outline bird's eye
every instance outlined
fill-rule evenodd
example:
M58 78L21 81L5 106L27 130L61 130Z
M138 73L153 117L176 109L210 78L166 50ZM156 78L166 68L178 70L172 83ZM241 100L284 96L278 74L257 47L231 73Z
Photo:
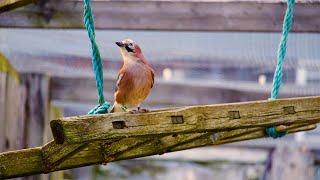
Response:
M133 43L127 43L125 47L128 52L134 52L134 48Z

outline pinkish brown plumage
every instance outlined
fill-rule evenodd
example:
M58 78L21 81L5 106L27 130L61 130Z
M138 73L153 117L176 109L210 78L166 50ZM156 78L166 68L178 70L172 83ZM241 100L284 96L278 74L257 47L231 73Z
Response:
M124 111L122 107L123 106L127 107L132 112L144 112L147 110L140 109L140 105L147 97L154 83L154 71L148 63L143 55L141 50L139 46L133 41L129 39L124 40L116 43L120 48L120 52L122 56L123 60L123 65L118 74L117 87L114 97L115 102L111 112L120 112ZM135 107L137 107L138 111L134 110Z

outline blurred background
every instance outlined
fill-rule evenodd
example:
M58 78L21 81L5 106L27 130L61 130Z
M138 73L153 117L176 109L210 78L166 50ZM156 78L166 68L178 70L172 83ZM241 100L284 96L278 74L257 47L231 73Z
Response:
M104 63L105 87L105 96L108 101L112 101L118 71L122 64L120 53L114 42L128 37L139 43L145 56L156 71L155 87L142 107L153 109L168 107L248 101L269 99L273 75L276 64L277 50L281 35L281 25L286 6L283 2L275 0L255 1L225 1L221 0L193 1L188 0L148 1L110 1L93 1L97 29L96 37ZM30 147L40 146L52 139L49 124L49 120L63 116L84 115L97 104L97 95L91 64L91 46L86 32L82 26L82 1L61 0L59 1L43 1L13 10L0 14L0 98L0 152ZM176 180L198 180L215 179L220 180L315 179L320 180L320 128L311 131L296 133L277 140L268 138L194 149L142 158L111 163L105 166L93 166L51 173L47 175L31 176L23 179L85 179ZM296 97L320 95L320 1L298 1L293 31L289 36L283 81L280 97Z

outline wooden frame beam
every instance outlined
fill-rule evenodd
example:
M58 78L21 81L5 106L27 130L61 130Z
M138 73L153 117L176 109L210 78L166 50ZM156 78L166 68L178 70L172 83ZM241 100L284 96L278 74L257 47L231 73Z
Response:
M201 104L223 103L228 102L251 101L261 99L267 99L270 95L272 84L267 84L262 86L254 82L219 81L215 80L210 82L206 80L187 80L189 81L173 80L168 81L157 79L150 95L146 100L145 104L155 104L157 105L162 104L166 106L170 105L181 106ZM96 103L96 95L95 82L93 77L52 77L50 82L51 92L51 96L53 100L66 101L81 103ZM319 94L318 92L319 87L316 85L309 85L305 87L292 84L283 84L280 95L283 98L305 96L314 96ZM116 78L106 77L104 78L105 90L105 96L111 98L113 97L114 90L116 82ZM86 97L82 95L86 93ZM114 99L106 99L110 101Z
M32 3L36 3L38 1L36 0L1 0L0 3L0 13L1 13L15 9Z
M308 97L287 99L216 105L197 106L181 108L165 109L143 114L136 114L118 113L102 115L61 118L50 122L55 140L41 147L8 152L0 153L0 178L10 178L42 173L47 173L60 170L90 165L135 158L159 154L210 145L217 145L265 137L265 127L276 126L279 131L287 131L291 133L309 130L316 128L316 123L320 122L320 97Z
M61 126L64 131L67 124L72 126L76 118L83 120L77 122L78 126L82 126L89 122L89 125L84 127L78 136L83 136L86 138L81 138L82 142L70 144L58 144L54 141L49 143L42 147L2 153L0 155L0 178L9 178L41 173L46 173L54 171L95 164L97 164L152 155L210 145L216 145L264 137L266 136L264 130L266 126L275 126L281 124L285 124L284 128L279 125L278 130L288 130L289 133L314 129L317 126L313 123L319 122L319 115L320 97L287 99L272 101L241 103L222 105L216 105L157 111L148 114L132 115L122 113L98 116L96 116L96 121L89 121L94 116L86 116L66 118L53 121L52 125L54 134L57 136L56 125ZM130 120L136 120L131 122L131 127L124 129L117 129L123 132L104 132L101 137L96 136L87 141L86 140L88 132L105 120L105 127L107 127L121 116L126 119L127 126ZM157 129L158 135L153 132L147 134L146 128L142 129L144 137L131 134L135 131L134 123L142 125L144 123L150 127L159 125L165 127ZM175 117L174 122L178 123L182 120L177 117L180 113L184 113L184 122L181 124L171 124L173 114ZM167 125L157 121L164 120L160 113L169 116L170 121ZM197 118L196 129L192 130L187 125ZM179 128L167 128L168 125L173 126L180 126L186 128L180 132ZM219 114L225 116L220 122L215 116ZM240 117L235 113L234 109L239 109ZM139 117L144 117L143 121L139 122ZM173 131L162 133L165 129ZM126 136L122 133L129 132ZM112 136L106 137L107 133ZM260 116L254 113L257 111ZM205 110L208 114L203 114ZM264 117L260 120L259 116ZM156 118L150 118L151 115ZM277 118L273 121L271 118ZM118 133L119 135L111 134Z
M151 1L145 0L135 0L131 1L123 0L116 1L108 0L102 1L93 1L92 5L95 15L95 24L98 29L121 29L144 30L174 30L179 31L183 30L198 31L241 31L276 32L281 31L283 16L287 5L281 0L265 1L252 0L244 1L209 0L203 1L181 0L155 0ZM61 1L49 1L46 9L34 7L30 7L17 11L5 13L0 16L0 27L40 28L83 28L82 13L83 9L81 0L63 0ZM295 9L295 20L292 31L295 32L320 32L320 2L316 0L302 0L297 2Z
M266 127L277 125L289 125L295 123L306 123L311 124L320 122L320 97L306 97L300 98L283 99L270 101L255 101L251 102L195 106L160 110L142 114L116 113L101 115L82 116L63 118L51 121L51 127L55 141L58 143L75 143L88 142L96 140L101 140L119 138L157 136L164 136L170 134L214 132L247 128Z
M250 139L265 137L264 128L253 128L233 130L224 132L210 133L205 133L183 134L176 136L169 135L161 137L139 137L127 138L110 141L111 140L96 141L88 143L70 144L57 144L53 141L41 147L26 149L15 151L0 153L0 179L5 178L10 178L50 172L78 167L104 163L153 155L162 154L169 152L178 151L193 148L211 145L216 145L235 142ZM309 125L305 124L299 124L295 125L289 125L286 129L290 133L301 131L312 130L317 126L313 124Z

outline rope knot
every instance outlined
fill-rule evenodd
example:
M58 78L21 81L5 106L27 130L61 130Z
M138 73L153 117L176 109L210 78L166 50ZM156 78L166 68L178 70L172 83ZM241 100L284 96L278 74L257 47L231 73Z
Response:
M268 136L273 138L274 139L282 137L286 135L287 133L287 131L283 132L278 132L275 127L270 127L268 128L267 129L266 127L265 132Z
M88 114L92 115L93 114L104 114L108 113L108 111L110 107L110 103L109 102L105 102L102 104L97 106L88 112Z

